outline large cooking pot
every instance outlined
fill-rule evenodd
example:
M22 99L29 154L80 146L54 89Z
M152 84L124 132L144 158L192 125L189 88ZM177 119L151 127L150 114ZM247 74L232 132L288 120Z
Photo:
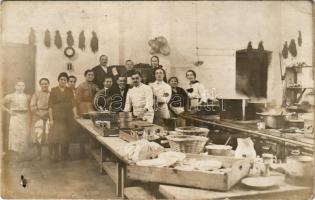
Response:
M265 123L266 128L275 129L279 129L284 128L285 124L285 115L281 114L277 114L263 113L256 113L261 116L261 117Z
M119 118L118 120L119 124L119 128L124 129L126 129L131 128L131 124L133 119L132 112L119 112L118 116Z

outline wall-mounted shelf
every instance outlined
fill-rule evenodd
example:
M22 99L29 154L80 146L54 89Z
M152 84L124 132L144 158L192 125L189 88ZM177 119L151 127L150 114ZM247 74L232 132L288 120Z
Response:
M306 90L310 89L312 90L315 88L311 87L306 87L302 85L298 84L298 73L300 73L302 72L302 68L313 68L313 66L305 65L298 65L294 66L290 66L285 68L285 74L283 77L286 83L285 86L285 96L286 102L291 102L289 103L290 105L294 104L298 104L302 98Z

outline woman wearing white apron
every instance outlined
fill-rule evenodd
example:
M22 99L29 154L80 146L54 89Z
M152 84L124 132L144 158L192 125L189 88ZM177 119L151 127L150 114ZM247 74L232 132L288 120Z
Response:
M154 97L154 106L155 114L154 120L155 124L162 125L164 124L163 119L167 119L170 118L170 114L168 106L168 102L170 101L171 97L172 90L170 85L169 85L164 81L166 78L165 71L161 68L157 68L159 69L155 69L154 73L155 77L155 82L149 84L152 88Z
M197 80L196 79L196 72L192 70L188 70L186 73L186 77L189 81L189 88L186 90L189 98L190 100L190 108L192 108L196 107L201 104L206 104L209 96L207 91L203 84L202 84Z
M18 81L15 86L15 92L8 95L4 97L3 108L10 114L9 135L9 150L20 153L26 152L29 143L30 119L29 106L30 96L24 93L25 87L25 83L22 81Z

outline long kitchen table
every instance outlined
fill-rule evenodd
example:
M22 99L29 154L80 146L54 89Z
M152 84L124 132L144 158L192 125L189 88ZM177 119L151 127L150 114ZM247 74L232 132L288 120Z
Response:
M125 189L127 185L126 183L128 170L128 166L133 165L129 160L124 157L124 146L128 143L118 137L103 137L95 128L91 120L85 119L75 119L78 123L89 135L92 141L94 141L99 148L92 148L91 152L93 156L97 161L100 167L100 171L106 171L107 173L113 180L116 185L116 195L119 197L124 197L124 191L129 191ZM249 190L242 187L235 186L229 192L221 192L206 190L175 186L160 184L159 188L159 192L167 198L176 199L203 199L234 198L242 198L246 196L265 195L275 195L279 193L290 193L307 192L311 190L310 187L302 187L285 184L276 189L266 191L254 190ZM136 188L138 193L141 186Z
M87 119L75 119L81 127L86 130L91 137L90 145L91 152L90 152L97 162L100 168L100 172L105 171L111 177L113 181L116 185L116 195L123 197L124 193L125 177L126 170L125 166L130 162L124 157L123 149L127 142L123 140L118 137L103 137L95 128L91 120ZM93 143L98 146L98 148L92 147Z

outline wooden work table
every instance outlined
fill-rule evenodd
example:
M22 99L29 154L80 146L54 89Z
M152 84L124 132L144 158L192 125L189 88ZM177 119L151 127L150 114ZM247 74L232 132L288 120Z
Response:
M130 162L123 156L123 149L125 145L127 142L123 140L118 137L105 137L100 135L95 129L93 124L91 120L87 119L76 119L76 120L83 128L87 130L89 134L93 137L102 145L110 151L121 161L126 163Z
M98 133L94 126L93 122L89 119L75 119L78 123L86 132L90 137L89 143L90 147L89 149L90 153L98 163L100 173L106 172L111 179L112 179L116 186L116 194L119 198L124 195L125 175L125 167L129 162L124 156L123 150L127 142L123 140L118 137L104 137Z
M124 191L130 191L126 187L127 173L130 173L125 169L129 166L133 164L124 157L124 148L127 142L117 137L104 137L99 134L95 128L91 120L85 119L75 119L81 127L86 130L92 140L97 144L97 148L92 148L91 152L93 156L99 164L100 168L100 172L105 171L113 180L116 185L116 195L120 197L124 197ZM239 198L259 196L266 195L272 195L271 197L279 193L282 194L291 192L296 194L300 192L304 194L309 194L310 188L308 187L293 186L284 183L278 188L263 191L246 189L237 185L227 192L222 192L198 189L166 185L159 185L159 192L167 198L174 199L209 199L232 198ZM140 186L136 189L139 191Z
M124 146L128 143L117 136L109 137L105 137L101 135L95 127L93 123L90 119L76 119L77 123L83 128L90 137L90 154L92 155L99 165L99 169L101 173L104 171L106 172L116 185L116 195L120 197L124 197L124 188L126 184L126 166L132 164L129 160L124 157ZM146 122L138 121L131 122L139 126L149 124ZM163 128L159 126L153 125L157 128Z

